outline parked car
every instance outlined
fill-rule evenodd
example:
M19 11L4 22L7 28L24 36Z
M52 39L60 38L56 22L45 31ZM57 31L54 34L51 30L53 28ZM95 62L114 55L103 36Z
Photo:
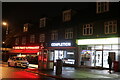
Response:
M12 57L8 59L8 66L11 67L11 66L18 67L28 68L29 63L25 57Z

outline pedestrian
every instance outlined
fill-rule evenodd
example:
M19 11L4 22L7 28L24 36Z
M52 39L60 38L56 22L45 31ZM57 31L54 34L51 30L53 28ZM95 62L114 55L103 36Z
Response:
M112 60L110 56L108 56L108 61L109 67L109 71L111 74L112 64Z

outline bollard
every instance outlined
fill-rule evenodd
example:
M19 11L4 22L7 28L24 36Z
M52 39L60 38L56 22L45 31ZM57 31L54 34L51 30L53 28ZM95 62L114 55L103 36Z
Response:
M61 59L57 59L59 60L55 60L57 61L56 64L56 75L61 75L62 73L62 67L63 63Z

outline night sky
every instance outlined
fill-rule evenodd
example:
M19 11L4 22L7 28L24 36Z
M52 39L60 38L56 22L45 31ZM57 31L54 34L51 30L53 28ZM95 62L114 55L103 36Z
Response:
M57 3L53 2L3 2L2 5L2 17L3 21L7 21L9 25L9 29L11 26L11 28L15 28L19 27L19 28L21 27L22 28L24 23L30 22L34 24L37 24L39 27L39 21L40 17L45 16L53 17L59 15L57 14L62 14L62 11L66 9L75 8L73 9L78 9L88 6L89 3L85 4L87 3L79 2L55 2Z

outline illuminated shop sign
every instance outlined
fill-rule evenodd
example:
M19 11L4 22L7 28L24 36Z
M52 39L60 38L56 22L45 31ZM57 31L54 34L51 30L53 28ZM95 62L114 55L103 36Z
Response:
M13 49L39 49L39 46L14 46Z
M64 42L60 43L51 43L51 46L71 46L71 43L67 42Z
M87 45L100 44L120 44L119 40L120 38L98 38L100 39L96 38L98 39L83 39L77 40L76 44L77 43L79 45Z

